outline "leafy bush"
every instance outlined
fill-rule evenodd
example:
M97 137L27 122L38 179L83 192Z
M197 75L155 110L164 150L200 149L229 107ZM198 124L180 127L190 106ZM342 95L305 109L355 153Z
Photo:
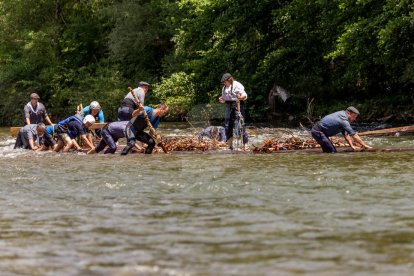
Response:
M183 119L194 105L196 101L196 89L194 84L192 80L193 75L189 75L184 72L180 72L172 74L169 78L162 78L160 83L154 85L154 96L169 106L169 116L175 118L183 120Z

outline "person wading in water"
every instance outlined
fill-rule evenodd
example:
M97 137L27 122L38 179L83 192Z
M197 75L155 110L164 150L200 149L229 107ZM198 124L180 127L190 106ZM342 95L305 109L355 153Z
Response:
M238 115L239 117L238 111L244 118L245 114L245 110L244 103L247 98L247 94L244 89L244 86L240 82L236 81L230 73L225 73L221 79L222 84L223 82L222 94L219 98L219 102L226 104L225 111L225 132L227 140L226 141L232 151L233 147L233 129ZM242 135L243 143L246 150L248 140L248 136L246 131L243 126L243 131ZM240 102L240 110L238 110L238 102Z

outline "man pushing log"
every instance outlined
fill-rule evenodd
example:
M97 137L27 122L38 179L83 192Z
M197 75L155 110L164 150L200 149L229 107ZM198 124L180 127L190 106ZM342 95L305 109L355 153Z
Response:
M356 151L362 149L359 147L354 145L352 140L356 141L359 144L366 149L370 149L373 148L364 143L357 133L357 132L353 130L350 124L351 123L356 120L356 119L360 113L355 107L351 106L346 109L347 110L340 111L327 115L314 125L311 131L312 136L321 147L324 152L329 153L333 153L337 152L336 148L330 140L329 137L337 134L341 132L344 136L349 145L352 149Z

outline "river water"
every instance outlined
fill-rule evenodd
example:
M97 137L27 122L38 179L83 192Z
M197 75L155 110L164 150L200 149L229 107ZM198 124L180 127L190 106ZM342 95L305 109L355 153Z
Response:
M100 155L36 153L12 149L14 141L5 127L0 132L0 207L0 267L1 275L304 275L414 275L414 191L413 152L314 154L156 154L152 155L134 154L123 157L116 155ZM371 144L377 146L414 146L414 136L366 139ZM259 144L273 129L260 129L255 131L253 143ZM165 135L182 135L190 133L188 129L170 127L162 130Z

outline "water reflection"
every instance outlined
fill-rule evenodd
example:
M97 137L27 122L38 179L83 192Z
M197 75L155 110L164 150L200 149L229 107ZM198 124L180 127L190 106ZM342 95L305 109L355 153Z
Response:
M0 269L4 274L71 275L293 275L301 274L334 275L364 274L409 275L414 271L413 229L414 224L413 183L412 161L414 154L410 152L386 153L310 154L190 154L109 156L99 155L37 153L12 150L13 141L3 129L0 136L1 236ZM369 143L377 145L413 145L413 137L370 138ZM257 130L253 142L258 143L274 130ZM191 135L191 129L179 130L172 132L177 135ZM164 135L172 131L163 129Z

